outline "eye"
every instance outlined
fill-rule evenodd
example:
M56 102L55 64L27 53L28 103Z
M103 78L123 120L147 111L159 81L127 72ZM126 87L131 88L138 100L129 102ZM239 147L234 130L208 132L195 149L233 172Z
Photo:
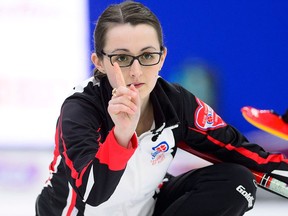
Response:
M125 55L117 55L116 57L115 55L115 60L118 62L125 62L129 60L129 56Z
M145 60L150 60L154 58L153 54L151 53L143 53L141 57Z

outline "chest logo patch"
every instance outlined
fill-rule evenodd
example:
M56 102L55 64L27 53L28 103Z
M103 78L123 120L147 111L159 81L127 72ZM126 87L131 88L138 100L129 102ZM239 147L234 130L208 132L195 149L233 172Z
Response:
M152 161L151 161L153 165L159 163L164 160L165 157L164 152L167 152L169 150L169 146L167 142L166 141L162 141L162 142L157 145L158 146L152 147L152 154L151 152L152 157Z

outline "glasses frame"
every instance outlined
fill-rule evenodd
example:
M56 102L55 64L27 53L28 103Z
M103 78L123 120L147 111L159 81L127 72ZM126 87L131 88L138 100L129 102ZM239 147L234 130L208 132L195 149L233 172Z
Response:
M146 52L147 55L147 53L152 54L157 54L159 55L159 59L158 59L157 63L152 64L148 65L142 64L140 60L139 61L139 57L143 56L145 53L145 52L137 56L135 56L127 54L109 54L105 53L102 49L101 54L104 54L102 55L106 56L110 58L110 62L113 67L114 65L112 61L112 57L117 56L123 55L127 56L132 57L132 59L130 63L126 66L122 66L118 65L122 68L129 67L133 64L135 60L137 60L141 66L153 66L159 64L159 63L161 59L162 54L163 56L163 52L162 47L160 52Z

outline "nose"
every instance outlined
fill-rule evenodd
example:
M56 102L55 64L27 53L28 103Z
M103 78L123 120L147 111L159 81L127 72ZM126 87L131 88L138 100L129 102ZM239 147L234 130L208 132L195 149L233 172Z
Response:
M131 66L130 67L130 76L137 77L139 77L142 73L142 67L139 62L138 59L134 59L134 60Z

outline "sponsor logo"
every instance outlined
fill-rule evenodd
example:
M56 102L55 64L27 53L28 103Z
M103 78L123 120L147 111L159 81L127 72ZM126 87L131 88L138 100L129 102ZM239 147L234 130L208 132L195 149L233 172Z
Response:
M253 202L254 198L251 194L252 193L248 193L245 188L244 186L240 185L236 188L236 192L237 191L247 200L248 204L248 206L249 208L253 206Z
M165 141L162 142L157 145L158 146L152 147L152 151L154 152L151 153L152 157L152 163L153 165L157 163L159 163L164 160L165 156L164 157L164 152L167 152L169 150L169 146L167 142Z
M215 129L217 128L226 126L226 123L222 120L220 116L216 114L212 108L208 105L204 103L204 102L197 98L197 102L199 105L195 113L195 124L198 128L206 130L207 129Z

